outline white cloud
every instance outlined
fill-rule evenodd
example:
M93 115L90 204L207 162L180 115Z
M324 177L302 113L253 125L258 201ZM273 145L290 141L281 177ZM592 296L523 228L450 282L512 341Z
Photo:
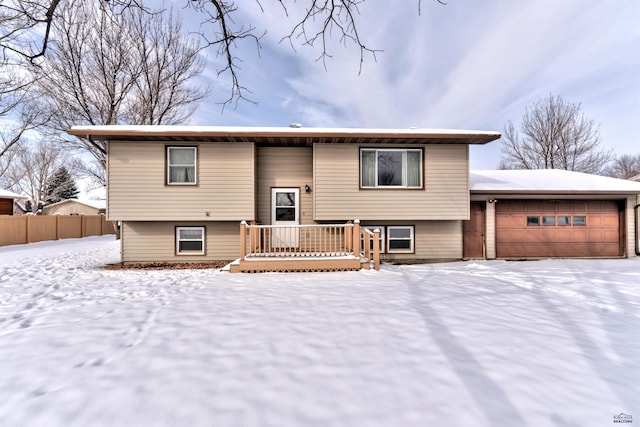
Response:
M288 43L278 43L288 33L301 4L293 3L288 20L279 7L265 7L265 13L251 9L247 19L269 30L263 41L262 58L257 58L253 49L247 50L242 72L243 83L252 89L257 105L245 103L221 116L214 116L219 107L204 106L208 122L198 124L248 124L283 125L298 121L306 126L429 127L477 128L500 131L509 118L517 123L526 107L539 98L551 93L563 96L568 101L582 103L585 114L601 124L604 143L621 152L637 151L634 124L640 114L640 60L636 52L640 41L640 2L618 2L614 5L593 0L539 1L529 3L495 0L491 5L449 2L446 7L434 2L422 2L422 16L417 15L417 3L399 3L390 8L388 1L370 0L361 6L361 35L369 47L385 50L377 55L377 62L368 56L359 75L359 51L352 46L331 45L326 69L316 61L320 51L298 45L295 53ZM473 150L480 158L479 167L496 167L499 157L499 143L492 143L492 147Z

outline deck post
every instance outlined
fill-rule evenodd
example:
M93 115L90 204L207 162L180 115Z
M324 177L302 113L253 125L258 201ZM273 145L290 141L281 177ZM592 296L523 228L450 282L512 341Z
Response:
M358 257L360 254L360 220L356 219L353 223L353 248L354 256Z
M374 231L373 240L373 256L374 268L376 271L380 270L380 230L376 228Z
M241 221L240 226L240 259L243 261L246 255L246 234L247 222L245 221Z

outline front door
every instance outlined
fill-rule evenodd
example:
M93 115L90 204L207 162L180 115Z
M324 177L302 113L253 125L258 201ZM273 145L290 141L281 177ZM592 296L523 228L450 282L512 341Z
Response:
M299 230L297 227L299 224L299 188L272 188L271 200L272 208L271 216L272 220L272 225L277 226L273 231L271 242L273 247L286 248L296 248L299 244Z

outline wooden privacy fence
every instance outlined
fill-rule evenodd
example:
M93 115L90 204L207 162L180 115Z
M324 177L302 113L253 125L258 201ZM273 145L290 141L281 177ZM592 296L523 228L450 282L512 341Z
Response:
M115 234L115 229L113 223L106 220L104 215L47 215L41 216L26 215L22 216L0 216L0 246L29 243L48 240L55 240L69 238L77 238L110 234Z

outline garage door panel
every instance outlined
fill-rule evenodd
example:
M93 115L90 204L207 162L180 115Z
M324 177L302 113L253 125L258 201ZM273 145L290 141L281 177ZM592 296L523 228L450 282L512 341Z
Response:
M496 248L498 257L579 257L602 256L620 256L623 248L619 241L622 237L618 202L605 200L600 201L576 200L552 201L528 200L500 200L496 205ZM527 225L527 217L539 217L540 226ZM542 225L544 216L553 218L552 225Z
M586 201L574 201L570 208L571 213L579 213L586 212L589 205L588 205Z

